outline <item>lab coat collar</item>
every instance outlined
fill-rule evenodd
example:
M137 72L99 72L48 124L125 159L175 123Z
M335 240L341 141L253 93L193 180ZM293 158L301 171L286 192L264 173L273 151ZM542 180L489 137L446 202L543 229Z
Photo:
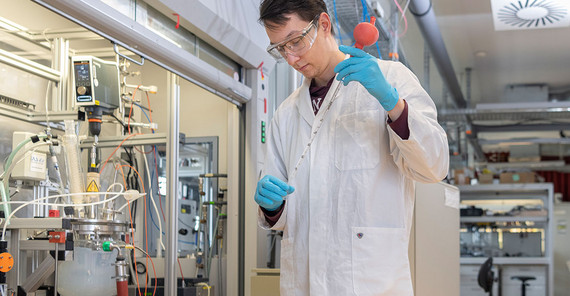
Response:
M299 98L297 101L297 107L301 115L308 124L313 127L314 118L319 118L323 116L324 110L328 105L337 86L340 82L335 78L329 89L321 106L321 110L315 115L311 104L310 91L309 92L312 79L305 79L302 85L299 90Z
M299 97L296 103L299 111L304 120L312 127L315 116L311 105L311 101L309 89L312 79L304 79L303 83L299 90Z

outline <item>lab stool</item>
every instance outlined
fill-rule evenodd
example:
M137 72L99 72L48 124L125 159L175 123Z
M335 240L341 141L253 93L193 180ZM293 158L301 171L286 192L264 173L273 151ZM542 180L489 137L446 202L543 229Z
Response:
M537 279L535 277L527 276L512 276L511 279L514 280L520 280L521 282L521 286L522 296L526 296L526 286L530 285L529 284L525 282L532 280L533 280Z

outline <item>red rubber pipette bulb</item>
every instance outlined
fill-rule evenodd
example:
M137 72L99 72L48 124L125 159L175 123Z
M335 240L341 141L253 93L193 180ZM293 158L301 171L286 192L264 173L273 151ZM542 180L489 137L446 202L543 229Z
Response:
M369 46L377 42L379 36L379 32L375 26L375 17L372 16L370 23L366 22L362 22L357 25L353 31L353 35L355 39L355 47L361 49L365 46Z

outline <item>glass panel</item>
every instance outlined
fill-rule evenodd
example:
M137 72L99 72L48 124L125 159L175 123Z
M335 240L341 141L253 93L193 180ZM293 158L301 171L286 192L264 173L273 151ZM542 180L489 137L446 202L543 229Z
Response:
M129 0L101 0L105 3L131 18L177 46L198 57L227 75L241 81L240 72L241 74L241 66L218 50L211 46L183 27L176 28L177 23L169 16L163 14L143 1Z

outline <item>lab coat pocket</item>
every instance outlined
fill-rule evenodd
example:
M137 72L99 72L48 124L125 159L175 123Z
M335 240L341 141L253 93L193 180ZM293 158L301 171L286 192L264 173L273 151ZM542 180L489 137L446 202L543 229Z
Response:
M281 263L280 272L280 287L281 295L288 295L294 291L295 281L295 267L293 255L294 255L294 246L292 238L281 239L281 256L280 265Z
M335 125L335 135L334 139L335 151L335 164L338 169L343 170L369 169L374 168L378 165L380 158L380 127L381 115L379 110L369 110L341 116L337 119Z
M408 248L405 228L352 227L352 272L354 289L355 295L396 296L413 296L411 278L408 259Z

